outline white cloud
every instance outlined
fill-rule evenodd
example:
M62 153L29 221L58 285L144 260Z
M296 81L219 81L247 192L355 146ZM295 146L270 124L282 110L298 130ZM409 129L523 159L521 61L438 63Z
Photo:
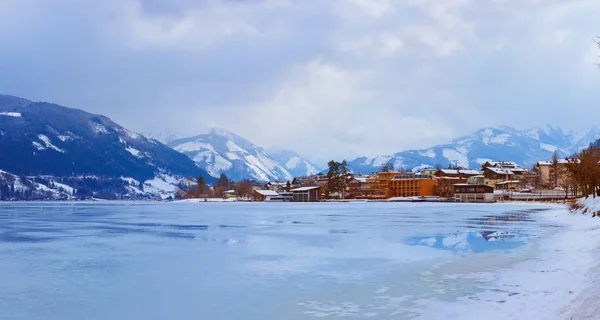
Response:
M596 103L599 98L600 72L593 64L600 52L591 39L600 34L596 23L600 8L598 0L560 1L490 0L354 0L326 1L276 0L233 1L227 0L109 0L105 1L81 0L0 0L0 68L5 76L0 78L4 93L55 102L106 115L135 131L167 131L192 134L208 126L222 126L264 145L276 145L297 150L308 157L318 159L393 152L445 142L483 126L504 125L527 127L550 122L572 129L590 126L600 115Z
M259 35L260 31L249 22L249 13L246 9L233 5L228 5L220 1L210 0L189 8L181 15L158 14L145 11L141 3L136 1L123 1L113 10L117 22L106 25L109 33L107 36L121 39L126 44L137 49L149 47L166 48L173 50L201 50L227 37L238 35L249 36ZM277 3L270 1L266 7L272 8L277 7Z
M377 96L383 94L372 88L372 76L367 72L343 69L317 59L292 68L286 81L280 86L272 99L264 104L257 105L235 119L236 127L241 128L244 123L253 123L265 130L255 130L250 127L240 131L260 144L270 144L290 146L299 152L312 155L316 161L325 161L330 159L332 154L348 158L364 155L375 155L379 153L391 153L397 151L398 146L408 143L416 138L432 141L448 135L452 131L445 126L425 118L402 114L401 110L387 103L377 103Z

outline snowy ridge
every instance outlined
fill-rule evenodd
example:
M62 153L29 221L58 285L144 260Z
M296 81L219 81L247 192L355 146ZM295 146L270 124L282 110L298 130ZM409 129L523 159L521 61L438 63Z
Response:
M270 156L284 166L293 176L297 177L306 176L310 176L316 174L320 172L319 166L304 158L295 152L288 150L274 148L270 148L268 152Z
M200 167L204 169L213 177L217 177L222 173L226 174L229 178L236 180L248 179L262 181L270 181L274 180L289 181L293 179L294 175L288 171L286 167L274 159L262 148L239 136L223 129L215 128L208 133L186 138L175 140L168 144L173 149L186 155L195 162Z
M15 175L31 180L27 194L18 197L34 197L37 189L42 190L44 185L52 190L54 185L62 185L64 190L77 186L78 197L84 198L95 197L107 199L119 199L136 196L136 198L165 198L165 194L173 195L175 182L170 177L178 178L205 176L207 183L213 183L214 179L187 157L164 145L125 128L106 117L45 102L34 102L10 96L0 95L0 137L0 155L0 168ZM130 184L118 177L129 177L141 183ZM5 184L14 189L13 178L8 178ZM157 181L151 182L157 178L169 183L169 188ZM144 190L144 182L149 180L148 190Z
M532 128L521 130L505 126L494 128L484 128L477 131L472 134L454 139L451 143L420 150L412 150L404 151L391 155L382 155L374 157L362 157L350 161L349 165L353 172L362 173L369 173L379 170L384 163L391 161L397 170L404 169L457 165L468 168L477 169L484 163L491 160L510 160L528 168L538 161L551 159L553 154L556 150L561 157L567 157L587 146L600 137L600 126L594 128L585 135L578 138L573 132L564 132L561 128L549 125L544 127Z

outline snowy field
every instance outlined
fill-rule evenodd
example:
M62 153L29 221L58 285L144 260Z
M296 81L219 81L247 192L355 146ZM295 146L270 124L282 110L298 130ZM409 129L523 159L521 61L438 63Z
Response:
M539 204L336 203L295 204L285 203L164 203L103 202L95 203L0 203L0 319L302 319L325 318L413 319L560 319L600 314L595 311L596 271L599 265L600 247L596 244L600 231L600 219L570 215L564 207Z

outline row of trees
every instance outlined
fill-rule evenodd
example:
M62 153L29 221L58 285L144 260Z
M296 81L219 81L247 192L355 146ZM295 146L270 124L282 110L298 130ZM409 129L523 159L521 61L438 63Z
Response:
M592 197L600 196L600 140L597 140L596 143L577 153L572 157L564 167L566 176L565 180L570 182L572 190L577 193L581 192L585 197L594 196Z
M221 174L213 187L209 187L206 182L206 179L201 175L196 178L196 185L194 186L190 182L186 187L187 190L183 193L182 197L187 198L203 198L222 197L225 191L234 190L239 196L246 197L250 197L252 193L252 182L247 179L237 182L229 179L225 174ZM193 179L187 179L191 182Z

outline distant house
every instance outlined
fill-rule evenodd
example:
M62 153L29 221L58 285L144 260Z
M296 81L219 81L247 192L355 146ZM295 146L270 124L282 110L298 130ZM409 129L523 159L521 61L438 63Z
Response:
M237 196L237 194L235 190L228 190L223 192L223 197L226 198L236 198Z
M274 201L280 199L280 195L276 192L271 190L254 190L253 194L254 196L254 201Z
M315 175L314 179L319 186L325 186L327 185L329 180L327 176L328 175L320 174L316 176Z
M455 192L454 184L462 184L466 183L469 178L480 175L482 173L478 170L460 169L440 169L435 172L435 176L439 177L438 183L435 187L435 194L440 197L446 198L450 198L454 197L454 190Z
M520 180L509 180L507 181L497 182L495 185L495 189L498 190L514 190L518 188L520 184Z
M290 191L292 194L292 202L315 202L320 201L321 197L321 186L313 186L311 187L302 187L293 189Z
M463 184L455 184L454 187L454 198L456 202L475 202L486 203L495 201L494 196L494 187L485 185Z
M515 180L521 180L530 172L525 168L523 168L514 162L506 161L487 161L482 167L482 171L487 180L488 178L487 184L492 186L498 182L502 182L501 177L504 176L502 181Z
M483 176L485 177L484 184L493 187L498 183L501 182L513 180L517 180L514 172L508 169L499 168L495 167L484 167L482 170Z
M269 182L265 185L265 189L278 192L278 191L282 191L286 189L287 185L287 183L286 182L272 181L270 182Z
M443 176L439 177L438 181L434 188L436 196L444 198L450 198L454 197L455 188L453 187L457 184L465 184L467 181L467 179L457 177Z
M552 169L553 163L548 161L538 161L535 165L539 178L539 182L542 186L547 187L552 187L555 183L553 180L553 176ZM570 162L565 159L558 159L558 170L556 179L556 185L560 186L564 185L568 177L566 173L566 165Z
M354 199L364 199L368 197L367 190L367 177L363 176L356 176L348 182L347 187L347 197Z

